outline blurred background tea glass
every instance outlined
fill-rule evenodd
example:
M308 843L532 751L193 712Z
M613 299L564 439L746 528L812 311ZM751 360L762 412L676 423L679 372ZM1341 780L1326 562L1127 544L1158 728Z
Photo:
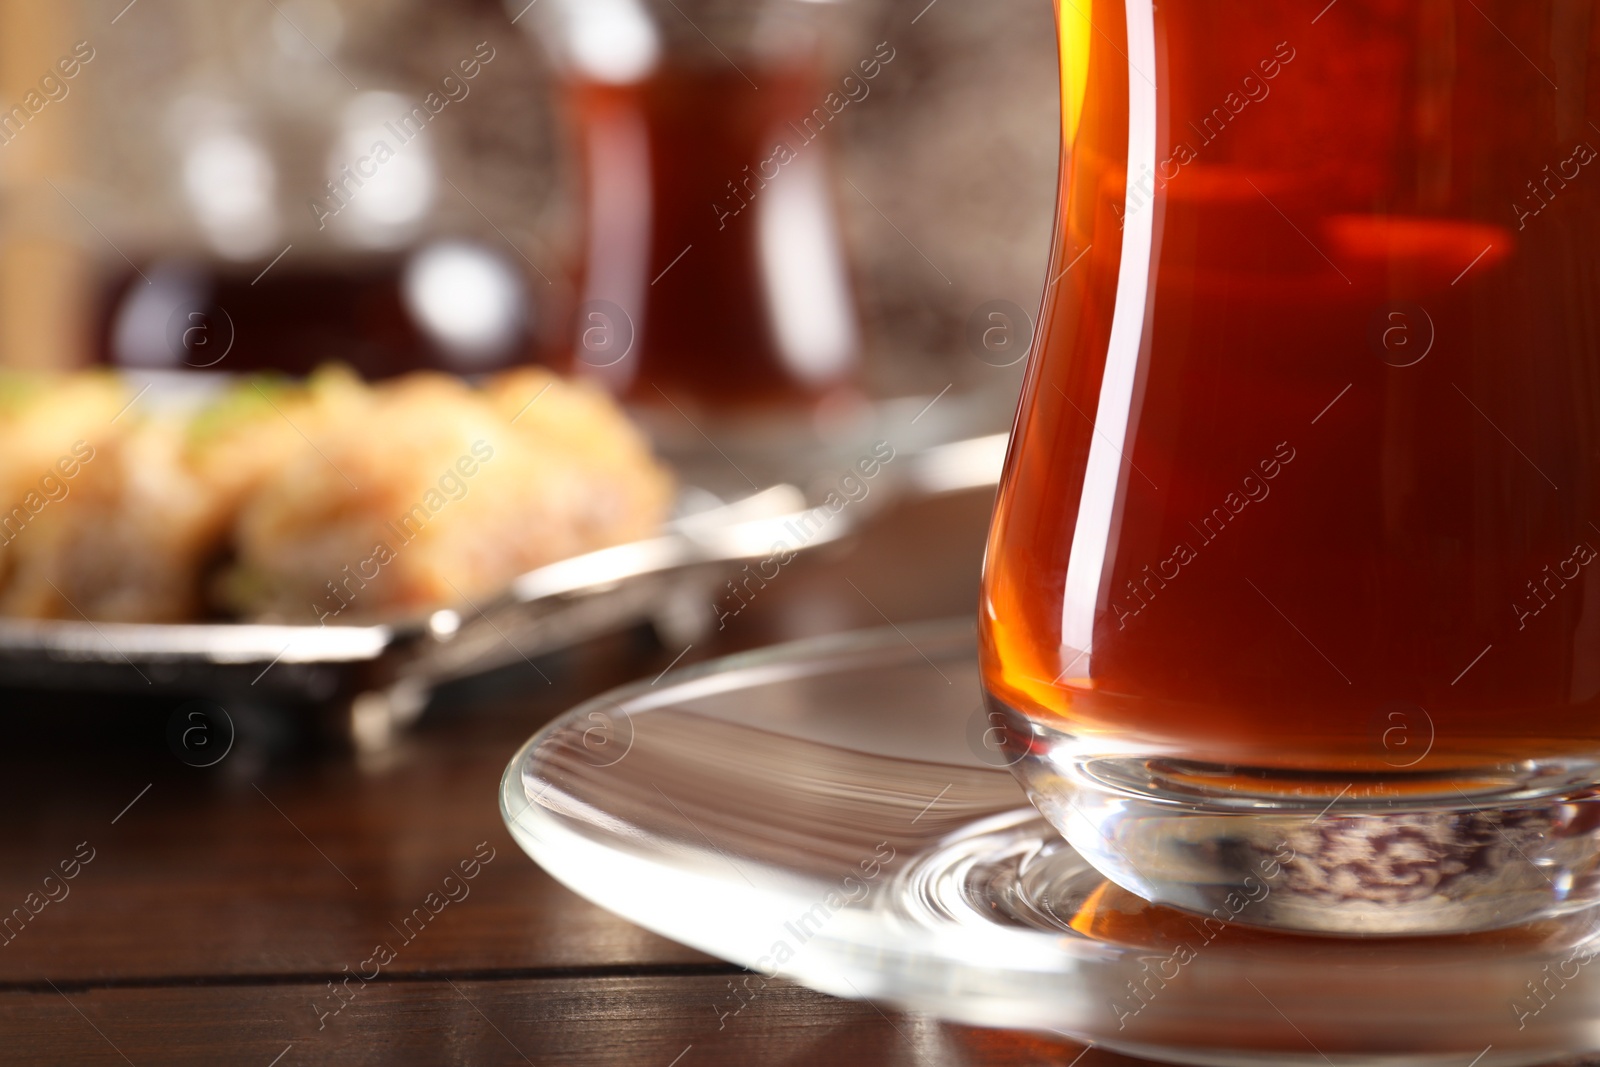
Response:
M162 44L138 111L108 117L135 124L138 136L110 135L123 180L89 190L60 189L106 237L94 286L94 356L107 364L143 370L274 370L299 374L338 361L373 379L427 367L471 375L538 358L564 294L549 277L554 267L516 244L491 220L509 213L475 178L483 147L472 143L462 114L486 108L480 87L524 58L488 32L506 20L496 7L476 15L474 27L457 4L448 40L414 47L424 12L397 0L295 0L281 5L184 3L123 20L122 35L150 34ZM119 73L138 78L124 52Z
M884 66L862 34L869 0L547 0L526 15L553 61L580 180L583 235L569 367L638 404L725 415L740 409L803 408L856 396L862 343L857 304L836 201L831 125L851 97L864 98Z
M1064 151L1054 263L990 540L980 623L988 698L1012 723L1017 770L1044 814L1104 873L1142 897L1251 924L1341 934L1439 933L1501 926L1594 903L1600 755L1600 336L1593 313L1600 260L1596 39L1600 3L1559 0L1347 0L1322 10L1259 0L1231 4L1225 21L1199 4L1059 3Z

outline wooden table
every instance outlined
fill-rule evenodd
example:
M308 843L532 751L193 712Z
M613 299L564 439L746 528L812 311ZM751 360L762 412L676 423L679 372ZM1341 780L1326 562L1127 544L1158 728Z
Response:
M737 1015L719 1021L718 1009L739 969L641 930L574 896L543 873L511 842L495 806L498 778L517 746L549 718L597 691L662 670L679 652L632 633L538 662L549 683L527 665L442 693L413 733L379 756L334 753L276 755L242 744L216 767L201 771L178 762L164 742L167 707L99 706L70 710L54 700L5 696L9 729L0 774L6 820L0 834L0 913L24 909L0 935L0 1062L7 1064L504 1064L702 1067L712 1064L1070 1064L1080 1046L947 1026L776 984ZM682 663L805 635L972 612L989 500L972 494L927 502L877 518L861 543L800 560L721 634L692 648ZM462 896L406 940L395 927L474 856L484 857ZM342 986L345 976L370 968L379 942L399 946L376 981ZM70 882L45 876L80 857ZM1081 1067L1116 1061L1096 1049Z
M2 695L8 728L0 772L0 920L17 907L29 918L0 925L0 1064L181 1065L427 1064L665 1067L867 1064L889 1067L1102 1067L1140 1062L1066 1041L947 1025L774 982L739 1013L721 1019L740 969L648 933L574 896L537 868L510 840L497 811L497 782L515 748L552 716L611 685L658 673L680 653L636 632L442 692L413 733L377 757L328 752L272 755L243 744L211 770L182 765L165 746L168 706L65 709L56 701ZM990 500L971 494L921 503L877 518L859 542L798 560L716 639L694 645L681 663L818 633L972 613ZM455 897L424 927L397 930L405 916L448 887ZM380 941L398 948L371 983L345 977L371 967ZM476 877L445 885L464 861ZM45 879L65 861L77 877Z

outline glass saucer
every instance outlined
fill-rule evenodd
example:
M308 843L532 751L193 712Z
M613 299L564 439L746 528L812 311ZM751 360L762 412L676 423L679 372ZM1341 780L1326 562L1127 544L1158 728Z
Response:
M1287 935L1246 928L1234 920L1253 902L1242 897L1204 915L1148 905L1098 876L1032 809L1010 773L980 701L973 627L965 621L836 636L743 654L638 683L588 702L553 722L518 752L502 780L501 810L516 841L549 872L579 894L657 933L747 967L750 995L777 975L841 997L867 998L969 1024L1049 1031L1130 1054L1190 1064L1371 1064L1455 1067L1535 1064L1600 1048L1600 984L1587 970L1600 956L1600 918L1593 911L1472 936L1353 939Z

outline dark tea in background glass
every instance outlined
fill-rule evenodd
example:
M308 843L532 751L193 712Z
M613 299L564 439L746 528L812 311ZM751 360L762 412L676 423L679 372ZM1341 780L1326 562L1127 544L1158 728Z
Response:
M482 373L533 361L543 348L535 324L537 303L530 278L502 253L479 242L448 241L428 245L407 255L361 254L298 261L288 258L263 273L260 265L201 259L154 260L114 277L103 290L95 340L97 361L127 369L214 370L220 372L271 371L304 376L327 364L343 364L369 380L421 370Z
M1239 922L1341 933L1441 932L1498 926L1594 900L1594 786L1600 776L1600 151L1600 5L1588 0L1235 0L1059 0L1064 138L1057 233L1041 322L989 544L980 626L988 697L1016 727L1020 772L1040 808L1104 873L1147 898L1205 910L1254 879L1271 893Z
M858 324L834 201L830 157L831 128L851 96L871 92L869 71L881 66L869 47L834 71L855 3L755 0L549 0L532 16L556 61L569 116L582 194L583 243L570 366L636 403L721 409L809 405L854 382L859 354Z

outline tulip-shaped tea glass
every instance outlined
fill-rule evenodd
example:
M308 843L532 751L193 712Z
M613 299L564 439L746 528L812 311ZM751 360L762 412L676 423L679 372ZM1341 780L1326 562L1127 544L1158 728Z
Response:
M896 49L868 44L859 32L872 4L859 0L545 0L529 17L555 62L583 185L583 256L572 370L597 379L634 403L718 410L805 406L852 387L859 356L858 326L836 207L830 156L838 135L828 129L844 112L869 97Z
M1041 320L989 543L980 622L985 687L994 718L1007 724L1017 772L1044 815L1105 875L1144 898L1252 925L1340 934L1446 933L1508 925L1594 901L1600 714L1600 1L1569 0L1058 0L1063 142L1057 230Z

